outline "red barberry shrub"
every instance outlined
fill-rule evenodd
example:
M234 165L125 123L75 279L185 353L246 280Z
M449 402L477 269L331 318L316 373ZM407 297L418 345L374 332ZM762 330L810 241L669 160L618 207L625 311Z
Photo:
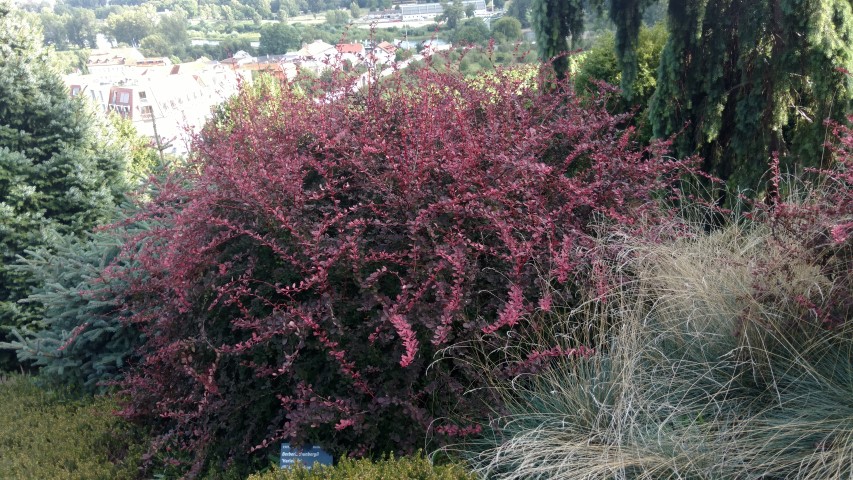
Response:
M566 87L536 88L534 82L500 71L487 83L470 84L456 74L422 69L366 86L357 92L314 98L268 87L246 89L199 135L189 167L165 186L143 215L163 225L136 240L139 271L125 272L134 286L128 308L133 322L147 335L142 358L121 383L129 399L123 415L158 425L158 448L185 452L198 468L209 458L231 458L262 450L277 441L316 442L333 452L357 455L412 451L423 446L428 430L439 443L454 435L477 433L474 426L446 424L442 419L451 411L477 412L486 395L464 395L480 375L460 361L432 363L436 350L523 327L523 314L543 302L543 275L565 286L582 283L578 274L591 271L595 231L590 225L612 222L629 229L638 218L663 215L656 201L689 166L665 156L665 143L639 149L619 126L626 119L607 114L602 100L580 100ZM352 92L343 86L325 91Z
M784 254L777 265L763 266L766 271L779 270L789 275L787 264L798 260L811 265L823 276L831 288L815 289L792 300L800 308L801 324L833 329L844 325L853 313L853 130L850 126L831 121L826 122L832 134L825 146L826 164L823 168L806 170L791 182L783 182L776 158L772 165L772 186L768 200L757 209L758 216L773 229L774 237Z

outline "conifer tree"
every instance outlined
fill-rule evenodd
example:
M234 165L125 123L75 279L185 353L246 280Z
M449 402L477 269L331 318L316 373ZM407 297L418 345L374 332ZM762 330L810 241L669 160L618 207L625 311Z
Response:
M625 98L630 101L634 96L633 85L637 78L638 64L636 52L638 37L642 23L642 14L645 8L654 2L654 0L610 0L610 17L616 26L615 51L618 62L622 72L621 79L621 87Z
M34 286L33 278L10 267L26 250L49 244L60 235L78 235L111 218L116 209L116 201L127 191L125 155L98 131L99 124L81 103L70 98L60 78L49 67L39 31L31 23L22 21L6 0L0 0L0 327L0 341L7 338L9 328L23 326L37 318L37 308L17 304ZM10 358L8 352L0 359L0 367L8 367Z
M659 65L656 93L650 103L649 116L656 137L666 137L678 133L675 153L680 156L699 154L705 161L704 169L740 188L761 188L759 181L773 155L779 154L783 169L793 171L820 164L827 134L826 119L842 120L848 114L853 91L846 72L853 70L853 6L846 0L686 0L667 2L668 40ZM637 76L636 46L643 13L656 0L611 0L609 14L616 27L615 53L620 67L623 94L629 102L633 96L632 86ZM567 50L565 36L582 31L583 19L576 1L538 0L534 10L540 53L545 59ZM591 0L591 4L601 8L606 4L603 0Z
M535 0L532 9L533 27L535 31L540 58L546 61L569 51L577 46L577 41L584 33L584 17L585 7L601 10L609 3L602 0L592 0L588 2L580 0ZM637 75L636 45L644 11L647 6L660 2L658 0L610 0L609 5L609 15L616 27L616 53L622 72L622 86L624 95L629 101L633 94L631 88ZM553 64L559 78L565 76L568 68L568 60L558 59Z
M583 33L583 0L536 0L533 5L532 12L533 27L535 31L538 50L541 59L546 61L553 59L553 66L558 78L563 78L568 71L569 62L565 54L569 51L576 39Z
M143 338L135 328L122 322L122 305L128 293L125 282L106 279L105 269L125 268L123 264L110 265L122 248L127 229L91 233L83 237L63 236L48 245L31 251L23 261L13 266L15 270L28 275L37 285L25 302L40 304L43 308L38 331L13 330L10 336L14 341L0 343L0 348L15 350L19 362L39 368L41 377L54 383L89 393L103 392L108 382L117 380ZM144 228L141 223L129 227L132 232L137 233Z

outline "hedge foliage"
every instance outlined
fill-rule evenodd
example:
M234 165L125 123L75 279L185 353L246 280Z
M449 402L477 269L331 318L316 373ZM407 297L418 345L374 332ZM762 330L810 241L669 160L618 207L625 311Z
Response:
M142 440L129 430L126 424L112 414L117 407L115 400L105 397L81 400L41 390L32 378L14 375L9 377L0 377L0 408L4 412L0 417L0 478L7 480L55 479L60 480L107 480L134 479L138 477L138 467L144 447Z

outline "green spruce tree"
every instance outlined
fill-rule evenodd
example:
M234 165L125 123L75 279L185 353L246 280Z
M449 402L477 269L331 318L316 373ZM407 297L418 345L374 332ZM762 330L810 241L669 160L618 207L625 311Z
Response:
M8 338L9 329L30 324L38 319L38 306L18 304L36 285L34 278L11 267L27 250L50 244L62 235L79 235L112 218L118 201L128 188L126 156L98 129L104 126L81 103L70 98L62 80L49 67L40 32L31 23L22 21L6 0L0 0L0 327L0 341ZM0 367L11 367L9 352L0 356Z

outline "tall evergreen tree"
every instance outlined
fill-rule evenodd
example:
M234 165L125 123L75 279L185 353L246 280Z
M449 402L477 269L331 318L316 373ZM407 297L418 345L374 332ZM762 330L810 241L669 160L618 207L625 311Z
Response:
M622 72L621 79L621 87L625 98L630 101L634 95L633 86L637 78L638 68L638 61L636 53L638 37L642 23L643 12L647 6L654 4L655 0L610 0L610 17L616 26L615 51L618 62Z
M669 39L662 55L656 92L651 101L650 118L656 136L663 137L678 132L677 153L683 155L697 153L704 158L706 170L737 186L753 188L766 169L771 155L779 153L784 166L792 169L819 164L826 131L823 120L827 118L842 119L849 109L851 90L847 76L840 70L853 68L853 12L849 0L687 0L668 3Z
M609 15L616 27L616 53L622 72L622 86L625 97L629 100L633 93L631 89L637 75L636 44L645 8L661 0L590 0L534 0L532 11L533 27L535 31L540 58L547 60L575 48L584 31L584 7L601 10L609 3ZM553 66L560 77L564 76L568 68L568 60L558 59Z
M60 78L49 68L40 33L31 23L22 21L6 0L0 0L0 327L0 341L7 339L8 328L22 326L37 319L37 310L17 304L34 286L33 279L9 267L28 249L48 244L59 235L78 235L111 218L115 211L117 201L127 189L125 156L98 132L95 119L80 103L70 98ZM10 356L0 357L0 367L9 366Z

